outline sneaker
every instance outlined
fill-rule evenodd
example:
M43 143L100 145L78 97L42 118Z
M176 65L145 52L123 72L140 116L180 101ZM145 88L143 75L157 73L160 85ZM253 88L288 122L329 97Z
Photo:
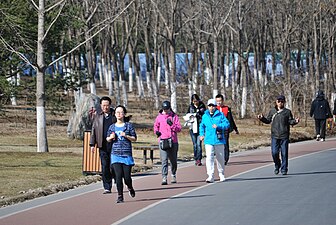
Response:
M274 171L275 176L276 175L279 174L279 169L276 168Z
M224 165L227 165L228 163L228 161L225 161Z
M214 181L214 179L210 177L209 176L206 180L206 183L213 183Z
M223 174L219 174L220 182L224 182L225 180L225 176Z
M316 141L320 141L320 135L318 134L316 138Z
M135 191L132 187L132 189L129 189L129 194L133 199L135 196Z
M323 138L321 138L320 141L323 142L326 140Z
M103 193L104 194L110 194L111 192L111 190L105 189Z
M201 160L198 164L198 166L202 166L203 164L202 165Z
M281 175L287 175L287 171L280 172L283 174Z
M123 203L124 201L123 196L122 195L118 195L118 197L116 203Z
M167 181L167 177L163 177L162 179L162 183L160 184L164 185L167 185L168 184Z
M171 183L177 183L176 176L177 175L172 175L172 178Z

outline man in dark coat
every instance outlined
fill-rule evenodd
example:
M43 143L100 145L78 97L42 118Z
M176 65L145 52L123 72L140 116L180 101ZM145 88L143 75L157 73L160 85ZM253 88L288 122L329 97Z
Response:
M111 124L116 122L116 118L110 107L111 107L111 98L105 96L100 99L101 112L96 113L94 119L93 125L91 133L91 137L90 142L91 150L94 154L96 144L99 149L99 154L101 162L102 170L102 178L104 190L103 194L111 193L112 185L112 181L113 175L110 167L111 161L111 150L112 146L111 143L106 141L107 132Z
M277 98L275 107L271 109L266 117L262 114L258 114L258 119L262 122L268 124L272 123L271 128L271 145L272 155L275 166L274 174L278 174L280 168L282 175L287 175L288 169L288 151L290 131L290 126L296 125L301 120L298 118L294 118L290 109L285 108L285 96L281 95L277 97ZM281 161L279 155L281 149Z
M234 120L232 113L231 108L224 104L224 97L222 94L218 94L216 97L217 109L224 114L227 119L229 120L230 124L230 128L225 131L224 136L226 140L225 149L224 148L225 165L227 165L229 160L230 153L229 146L229 136L232 131L235 131L236 134L239 134L239 132Z
M314 118L315 122L316 140L317 141L325 141L326 126L326 122L327 118L332 118L332 116L329 104L327 100L325 99L324 94L322 90L319 90L316 97L312 103L311 105L310 116Z

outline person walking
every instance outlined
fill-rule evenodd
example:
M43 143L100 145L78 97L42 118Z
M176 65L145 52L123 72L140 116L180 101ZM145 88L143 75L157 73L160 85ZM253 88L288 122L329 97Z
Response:
M191 97L191 102L188 108L187 113L185 119L188 121L189 127L190 136L193 144L194 158L196 167L197 166L201 166L202 164L201 159L202 161L202 144L199 137L199 125L201 121L203 115L206 109L205 104L201 101L199 96L197 94L193 94Z
M224 146L226 142L224 135L224 131L230 127L230 123L229 122L222 112L218 111L216 107L216 103L215 99L209 99L207 103L208 108L203 115L201 123L199 128L200 132L200 140L204 142L206 154L206 169L208 177L206 180L207 183L214 183L214 156L216 156L216 160L217 168L219 174L219 178L221 182L225 181L225 177L224 172L225 168L224 159Z
M232 113L231 108L225 105L224 102L224 97L222 94L218 94L216 97L217 109L222 112L229 121L230 123L230 128L226 130L225 131L224 135L226 142L224 152L225 165L227 165L230 156L229 141L229 137L230 133L234 130L236 134L239 134L239 132L234 120Z
M316 141L325 141L326 127L326 121L328 118L332 118L332 116L329 104L327 100L325 99L324 94L322 90L318 90L316 97L313 101L311 105L310 114L310 116L314 118L315 122Z
M279 95L276 100L276 104L274 108L271 109L266 117L262 114L260 114L257 116L260 121L267 124L273 123L271 125L271 148L273 161L275 165L275 169L274 172L276 175L279 174L279 170L281 170L282 175L287 175L288 171L288 151L290 131L290 125L295 125L300 122L300 118L295 118L294 120L291 110L285 108L285 96ZM279 154L281 151L281 161L279 155Z
M168 158L171 165L171 177L172 175L171 183L176 183L177 181L176 177L177 167L178 140L177 133L181 131L181 126L178 115L173 112L171 108L171 105L169 101L164 101L162 104L162 108L159 113L155 120L153 128L154 132L158 138L159 141L160 155L162 166L162 185L168 185L167 175L168 177Z
M120 105L115 108L115 112L117 120L115 124L112 124L109 128L107 132L107 136L106 140L112 143L111 160L111 165L115 173L118 194L117 203L121 203L124 201L123 190L123 181L124 181L129 191L130 196L134 198L135 196L135 191L133 187L132 182L131 174L132 168L135 164L132 154L132 142L136 142L137 136L133 124L129 122L130 116L128 117L125 116L127 112L126 108Z
M99 150L99 154L101 163L102 173L102 179L104 191L103 194L111 193L112 186L113 172L110 167L111 144L106 141L107 131L111 124L116 123L116 118L114 114L111 109L111 98L105 96L100 99L101 112L94 114L93 124L91 132L91 136L89 145L93 154L95 151L95 144Z

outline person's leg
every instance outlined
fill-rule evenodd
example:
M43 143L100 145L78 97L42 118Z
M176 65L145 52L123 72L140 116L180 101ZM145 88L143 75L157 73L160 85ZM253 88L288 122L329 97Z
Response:
M275 171L276 175L278 173L281 166L281 162L279 156L280 144L279 139L276 139L272 137L271 140L271 149L273 161L275 165Z
M107 193L111 191L112 185L112 176L110 168L110 152L105 151L100 149L99 154L101 162L102 172L102 179L104 190L105 190L104 193Z
M323 137L323 141L325 139L326 129L326 119L322 120L320 120L320 132L321 140Z
M131 174L132 166L127 165L123 164L122 167L123 165L123 175L124 181L126 185L127 186L130 193L131 197L135 197L135 192L133 187L132 182Z
M224 171L225 167L224 154L224 145L215 145L214 148L216 157L217 169L219 174L220 180L220 181L224 181L225 180Z
M197 165L197 138L196 140L197 136L192 132L194 131L190 129L189 131L193 146L194 155L195 165Z
M178 147L178 143L173 143L172 149L167 151L168 153L168 157L170 161L171 165L171 171L172 175L176 175L177 167L177 159Z
M160 155L162 167L162 185L166 185L167 183L168 166L168 156L167 151L163 150L160 147Z
M225 132L225 136L226 144L224 146L224 156L225 164L226 166L229 160L230 153L229 148L229 132L227 131Z
M200 139L200 136L197 134L196 138L197 137L196 141L197 139L196 143L197 147L197 160L199 160L199 164L197 165L201 166L203 164L201 163L202 157L202 143Z
M281 141L280 139L281 151L281 173L284 175L286 175L288 171L288 151L289 139L282 139Z
M320 120L316 119L315 120L315 126L316 140L319 141L320 137Z
M208 177L206 181L209 182L213 182L214 178L214 146L212 145L207 145L206 143L205 147L206 155L206 168Z
M122 181L123 175L123 168L121 163L113 163L112 166L115 173L116 184L117 186L118 196L117 203L122 202L123 200L123 179Z

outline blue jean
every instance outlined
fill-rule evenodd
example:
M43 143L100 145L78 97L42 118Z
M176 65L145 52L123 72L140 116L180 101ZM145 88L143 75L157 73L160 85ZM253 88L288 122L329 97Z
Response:
M272 137L271 142L271 147L273 160L276 169L280 169L282 173L288 171L288 150L289 140L288 138L282 139L277 139ZM281 150L281 161L279 155L279 154Z
M201 160L202 158L202 148L199 134L195 133L194 134L192 129L190 129L190 136L193 144L194 156L194 160Z
M162 177L167 177L168 173L168 159L169 159L171 166L171 175L176 175L177 167L177 157L178 147L178 143L173 143L172 148L167 150L162 150L160 147L160 155L162 166Z

